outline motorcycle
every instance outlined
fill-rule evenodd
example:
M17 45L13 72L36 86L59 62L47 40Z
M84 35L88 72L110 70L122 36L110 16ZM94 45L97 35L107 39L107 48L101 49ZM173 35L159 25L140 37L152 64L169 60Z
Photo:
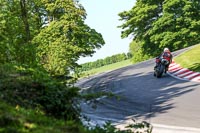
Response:
M166 67L169 63L170 62L166 59L162 58L158 59L160 58L156 58L157 67L154 68L154 76L158 78L162 77L163 73L166 72Z

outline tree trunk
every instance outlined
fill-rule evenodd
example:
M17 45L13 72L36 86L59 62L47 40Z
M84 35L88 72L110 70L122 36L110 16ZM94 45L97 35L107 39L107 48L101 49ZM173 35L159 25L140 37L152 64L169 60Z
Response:
M30 29L28 21L27 11L26 6L26 0L20 0L21 12L22 19L25 27L25 31L26 35L25 34L26 42L29 42L31 38L30 37Z

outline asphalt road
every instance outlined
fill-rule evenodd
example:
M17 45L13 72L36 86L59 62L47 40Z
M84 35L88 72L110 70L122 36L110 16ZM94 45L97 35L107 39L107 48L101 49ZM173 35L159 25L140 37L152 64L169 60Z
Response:
M199 83L184 81L174 78L166 74L161 78L158 79L153 76L154 59L152 59L135 65L131 65L114 71L108 72L91 77L80 80L76 85L82 88L82 92L90 93L106 91L104 92L111 92L117 95L116 97L103 97L92 101L82 102L81 105L82 110L82 114L86 116L91 120L92 124L97 124L101 125L104 121L110 121L116 124L116 123L121 124L131 119L137 120L139 121L144 120L153 124L157 124L161 125L183 127L196 128L200 128L200 85ZM175 56L188 49L183 49L185 50L178 51L172 54Z

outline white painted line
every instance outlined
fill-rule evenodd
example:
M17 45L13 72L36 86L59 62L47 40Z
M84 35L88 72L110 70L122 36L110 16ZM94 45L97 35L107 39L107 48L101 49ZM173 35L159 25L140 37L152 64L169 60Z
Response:
M180 65L178 64L175 65L169 68L169 70L180 67Z
M172 74L176 75L184 71L189 70L186 68L184 68L180 70Z
M199 84L200 80L200 79L191 80L187 79L181 78L172 74L168 72L167 71L168 75L169 75L175 78L180 80L189 81L198 82ZM191 70L190 72L192 72ZM200 133L200 132L199 131L199 133Z
M169 70L170 73L174 73L174 72L184 69L182 67L178 67L176 68L172 69L174 70Z
M174 75L168 72L167 72L169 75L177 79L181 80L190 81L188 79L184 79Z
M188 79L199 74L200 73L194 73L185 77L182 78Z
M193 71L188 71L188 72L178 75L178 77L181 77L186 75L192 72Z
M172 63L168 66L170 67L174 67L172 66L178 65L176 63Z
M200 133L200 128L188 127L173 126L166 125L156 124L152 124L153 126L153 133Z
M168 66L171 67L172 67L179 64L176 63L172 63Z
M200 76L193 78L192 81L196 81L200 82Z

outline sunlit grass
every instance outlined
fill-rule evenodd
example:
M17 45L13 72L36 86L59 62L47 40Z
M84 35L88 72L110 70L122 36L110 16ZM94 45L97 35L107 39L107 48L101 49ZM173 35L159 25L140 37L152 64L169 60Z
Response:
M182 67L187 68L193 71L200 72L200 45L198 45L196 46L190 50L182 54L174 59L176 63L180 64Z
M87 76L101 73L110 71L124 67L132 64L130 60L127 60L123 61L115 63L108 65L98 68L87 71L84 72L84 77Z

